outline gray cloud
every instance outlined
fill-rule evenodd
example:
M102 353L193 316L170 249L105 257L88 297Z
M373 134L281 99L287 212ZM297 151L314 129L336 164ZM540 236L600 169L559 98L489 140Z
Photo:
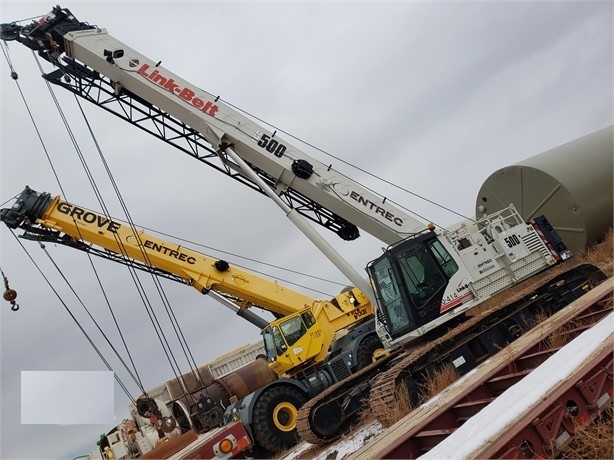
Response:
M612 3L606 2L297 3L248 3L64 2L81 21L93 22L191 82L295 134L349 162L462 213L471 214L478 189L491 172L612 123ZM270 201L231 181L147 135L90 105L83 105L136 224L256 259L342 282L344 278L300 235ZM23 370L106 370L6 227L1 232L1 266L19 295L20 311L14 314L5 303L1 311L2 405L1 457L6 458L65 458L87 453L107 426L55 427L19 424L19 373ZM8 200L26 185L55 194L60 191L4 62L2 74L2 157L1 202ZM13 42L9 44L11 57L69 201L100 210L29 51ZM212 301L184 285L162 281L198 363L260 338L258 331ZM105 261L95 261L107 293L119 317L145 387L152 387L173 376L125 268ZM109 335L118 339L105 303L85 255L49 244L47 248ZM305 146L306 151L392 199L443 225L459 219ZM72 96L56 90L114 216L122 217ZM32 242L22 242L102 348L123 380L127 377L44 254ZM354 243L324 235L358 270L378 255L383 244L366 235ZM2 22L45 14L52 4L29 2L2 2ZM280 276L334 294L338 288L276 270L272 276ZM115 416L125 418L128 399L116 386ZM163 319L165 314L149 279L145 289ZM259 265L219 255L258 270ZM138 393L136 385L128 383L135 397Z

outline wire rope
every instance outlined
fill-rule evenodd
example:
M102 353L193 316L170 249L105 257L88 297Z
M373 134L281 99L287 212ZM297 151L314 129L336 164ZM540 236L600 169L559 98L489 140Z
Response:
M109 371L113 372L115 380L133 403L136 402L121 379L119 378L108 361L95 343L72 312L62 297L58 292L31 255L23 245L17 236L12 232L11 232L19 245L33 264L39 273L45 281L76 325Z
M14 68L8 52L8 47L5 43L6 48L2 47L3 53L11 71L11 75L18 89L22 101L27 111L42 148L44 152L54 177L63 195L64 189L58 175L46 145L43 139L31 109L20 85L17 77L17 73ZM79 322L60 297L60 300L80 329L85 335L88 341L100 356L100 351ZM131 399L126 387L119 377L114 373L115 378ZM35 263L36 267L59 298L59 295ZM97 328L101 330L97 321L90 316ZM143 387L142 383L137 379L137 386ZM116 354L118 354L114 346L110 344L111 347ZM28 254L29 258L34 262L30 255ZM103 356L100 357L104 360Z
M172 370L178 379L181 373L180 368L161 325L140 281L138 275L134 272L132 280L139 284L138 290L144 303L157 335L166 355ZM166 311L183 352L190 367L197 371L198 368L183 333L161 284L155 274L151 273L152 278ZM66 118L56 97L48 81L45 82L67 130L94 191L100 204L103 208L106 216L110 216L108 210L97 187L81 150L78 145ZM78 100L75 96L78 105L100 157L104 165L122 207L135 236L138 240L138 233L133 223L129 212L106 161L88 120ZM40 72L44 73L40 62L33 53ZM144 258L149 259L141 246ZM123 244L116 240L119 246L123 248Z
M192 353L166 293L158 277L152 272L150 272L155 287L158 292L170 321L172 327L178 339L181 348L187 361L191 371L197 372L199 377L203 381ZM126 204L100 146L87 117L76 95L73 95L78 106L102 162L122 208L135 238L140 241L139 233L135 226ZM152 265L146 252L143 245L139 245L143 257L150 266ZM180 368L169 346L165 336L164 336L171 355L180 375L181 373Z
M63 189L57 173L43 139L37 124L34 118L31 110L19 83L18 78L12 78L15 82L22 100L35 130L44 152L53 174L59 187L62 194L65 194ZM14 70L9 56L8 50L3 46L3 53L8 62L11 69L12 74L17 74Z
M22 101L25 107L46 157L54 177L63 195L65 193L62 185L50 155L29 105L18 80L17 73L14 68L8 52L8 46L6 42L2 48L4 56L8 64L11 71L11 75L17 87ZM74 316L68 307L59 296L53 287L50 285L62 303L76 323L79 328L85 335L89 342L100 356L100 352L92 340L78 321ZM114 373L115 378L124 391L127 391L126 387L118 376ZM46 277L42 273L39 267L35 265L36 267L48 283L50 284ZM100 329L98 323L94 320L95 325ZM115 352L115 347L111 346ZM101 357L104 362L104 358L102 355ZM28 255L33 262L34 262L32 258Z
M271 124L257 116L236 106L220 97L219 100L240 112L266 125L315 150L346 165L397 189L458 216L465 219L474 220L444 205L419 194L411 191L352 163L342 159L319 147L291 133L280 128L275 125ZM408 212L417 216L428 222L428 219L392 200L386 199L389 201ZM378 192L362 184L363 187L372 192L379 195Z
M333 284L344 288L347 284L320 277L314 275L273 264L251 258L235 253L199 243L185 238L179 237L163 232L146 227L140 226L142 229L180 241L185 242L191 245L200 247L227 255L245 260L269 267L281 270L316 280ZM317 292L320 292L320 291L303 285L284 280L283 281ZM269 274L249 269L251 271L268 276L272 276ZM248 268L237 264L242 268ZM320 293L326 294L324 291Z
M66 277L62 270L55 261L47 250L46 246L41 241L37 241L45 254L49 259L67 285L87 314L94 323L100 333L111 348L139 389L145 393L145 389L142 384L140 377L138 377L138 373L133 374L131 370L111 342L107 335L102 329L82 300L70 282ZM134 363L132 363L133 367Z
M88 167L80 147L66 117L63 112L60 104L49 83L46 79L45 82L62 121L65 127L80 160L94 192L100 204L104 207L104 202L100 193L96 185L92 174ZM139 387L143 387L135 364L120 327L107 296L103 286L99 284L111 315L117 328L120 337L135 373L139 381ZM96 268L90 255L88 253L88 257L91 266L98 280L100 279L97 273ZM34 52L32 53L42 75L43 72L42 67ZM66 194L63 190L57 174L56 179L62 191L62 195L66 198ZM94 321L98 328L100 329L96 321ZM78 227L75 223L77 229Z

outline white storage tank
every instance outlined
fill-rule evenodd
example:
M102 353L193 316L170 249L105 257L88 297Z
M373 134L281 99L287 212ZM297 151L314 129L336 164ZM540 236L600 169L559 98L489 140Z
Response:
M480 217L485 214L489 214L513 203L526 221L537 215L545 215L572 252L577 253L593 242L599 241L613 224L613 194L614 158L613 146L614 126L609 126L580 138L527 159L519 163L500 169L487 178L480 189L476 202L476 216Z

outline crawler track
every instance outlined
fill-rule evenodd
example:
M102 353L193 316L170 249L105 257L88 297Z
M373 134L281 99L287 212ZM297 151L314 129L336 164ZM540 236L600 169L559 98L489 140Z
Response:
M439 331L439 336L430 336L429 342L412 343L411 348L398 351L384 360L375 363L332 387L309 401L300 409L297 424L297 429L302 439L312 444L325 444L334 440L349 430L363 407L365 399L369 397L369 409L379 418L384 416L397 405L396 392L402 383L409 388L411 401L416 402L417 388L428 372L435 370L446 362L456 362L459 357L468 362L456 368L460 373L464 374L530 329L536 313L543 310L549 315L559 310L585 292L584 287L597 285L606 277L590 265L580 265L562 273L544 273L529 282L537 284L538 288L521 290L516 298L504 299L509 303L469 319L450 331ZM565 281L564 288L558 289Z
M375 458L416 458L430 451L513 385L528 375L562 347L551 347L553 337L564 335L569 342L607 316L605 323L612 320L614 280L610 279L545 321L484 364L463 380L462 384L450 387L438 396L437 404L425 404L353 455L352 459ZM611 402L613 391L612 381L613 367L611 326L608 338L589 359L577 369L572 377L562 382L556 378L546 396L524 410L524 417L513 418L502 433L488 440L482 439L479 450L458 455L477 458L551 458L559 453L560 447L572 437L576 426L589 421ZM487 421L482 421L481 426L488 426ZM441 453L433 451L434 458Z

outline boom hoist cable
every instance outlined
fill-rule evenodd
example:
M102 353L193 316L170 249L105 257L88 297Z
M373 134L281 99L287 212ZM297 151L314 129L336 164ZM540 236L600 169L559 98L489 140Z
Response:
M70 309L67 304L37 263L18 238L13 232L11 232L19 245L45 281L76 325L109 371L113 372L115 380L130 400L131 402L136 403L129 390L113 369L108 360L104 356L102 352ZM116 355L125 366L125 364L117 352L114 346L109 341L109 344ZM130 373L129 369L126 366L126 370ZM95 323L97 322L92 319Z
M8 46L5 42L2 50L11 71L11 77L15 82L21 98L28 113L31 121L57 183L60 189L64 194L62 185L47 148L31 110L19 83L18 79L18 75L13 66L8 51ZM69 314L71 316L90 344L106 365L108 369L112 371L112 369L91 338L63 300L56 291L37 265L33 258L29 255L17 238L18 242L35 266L49 285ZM130 399L132 399L130 393L118 376L114 374L118 383L127 394ZM8 289L4 292L9 298L13 296L12 290ZM96 320L90 315L91 319L99 330L102 331ZM138 378L135 382L139 388L144 387ZM18 308L17 303L11 304L14 311ZM119 356L114 346L109 343L115 354ZM130 350L127 350L128 355Z
M264 124L278 132L282 133L306 146L315 150L366 175L408 194L467 220L473 221L475 220L462 214L442 204L432 200L426 197L396 184L382 177L368 171L354 164L344 160L317 146L256 116L227 101L220 97L217 97L220 101L251 118L256 120ZM430 220L396 202L384 197L384 201L390 201L398 207L426 221ZM378 194L375 190L363 185L368 191Z
M137 284L137 289L143 300L149 316L173 371L178 378L179 366L157 317L146 295L142 285ZM152 273L152 276L171 322L185 355L189 365L195 373L198 373L198 368L174 313L166 295L158 279ZM92 186L97 194L98 200L101 205L106 210L104 203L96 187L95 183L83 156L59 104L48 83L49 90L76 149L80 159ZM81 111L90 131L92 137L111 180L116 190L117 195L130 222L131 220L128 211L110 172L95 136L92 131L87 118L80 107ZM135 272L132 277L137 283L141 283ZM38 61L39 68L42 73L42 69ZM135 226L131 223L133 230Z
M165 309L190 369L197 377L202 385L203 380L193 355L166 294L159 279L153 271L149 271L159 296L162 300ZM85 113L76 95L74 97L102 162L129 224L135 238L140 239L139 233L136 228L117 184ZM176 367L177 372L173 369L176 377L182 380L180 368L174 356L153 309L149 303L152 315L163 337L172 360ZM105 214L109 218L109 213L102 200L98 200L104 208ZM145 256L145 260L148 260L147 254L141 245L141 252ZM89 170L87 164L83 158L82 162L85 169ZM123 246L122 242L116 240L123 251ZM141 287L143 295L145 292L141 285ZM95 182L91 183L95 188ZM138 278L135 271L135 277Z
M206 249L210 255L216 252L226 255L262 265L272 268L295 274L315 280L325 282L343 288L347 287L347 283L343 283L320 277L277 265L254 259L235 253L199 243L188 239L179 237L163 232L152 229L145 226L138 226L142 229L168 238L186 243L191 247L200 247ZM279 281L321 294L327 296L334 297L333 294L316 289L312 287L283 278L275 277ZM260 274L264 276L273 277L270 273L258 270L234 262L233 265L257 274Z
M173 372L178 379L181 374L179 365L157 316L136 272L130 272L157 336ZM67 131L90 183L99 203L103 209L106 216L110 215L87 163L58 100L49 83L46 82L49 92ZM107 171L123 209L134 232L138 236L127 209L110 171L107 166ZM161 287L159 280L151 274L168 315L170 305ZM187 345L182 333L178 333L178 326L173 321L174 313L169 315L174 330L178 337L179 342L187 357L186 350ZM133 360L110 304L108 306L125 348L136 371ZM98 152L106 167L106 162L95 136L82 109L81 111ZM34 52L32 52L40 71L43 72L42 67ZM187 358L190 367L197 371L197 364L192 365ZM89 260L95 272L96 272L93 262ZM121 247L121 242L117 243ZM88 253L88 258L92 257Z
M18 75L13 66L11 61L7 43L3 41L2 50L11 72L11 76L15 83L30 119L35 130L48 162L52 172L57 182L61 192L64 193L62 186L57 173L43 139L40 131L27 101L18 80Z
M113 351L137 386L141 391L145 391L141 380L137 373L133 374L131 370L119 354L116 349L112 344L108 337L94 319L91 313L77 293L60 268L47 250L45 244L39 241L39 245L51 262L76 298L98 329L101 334Z

